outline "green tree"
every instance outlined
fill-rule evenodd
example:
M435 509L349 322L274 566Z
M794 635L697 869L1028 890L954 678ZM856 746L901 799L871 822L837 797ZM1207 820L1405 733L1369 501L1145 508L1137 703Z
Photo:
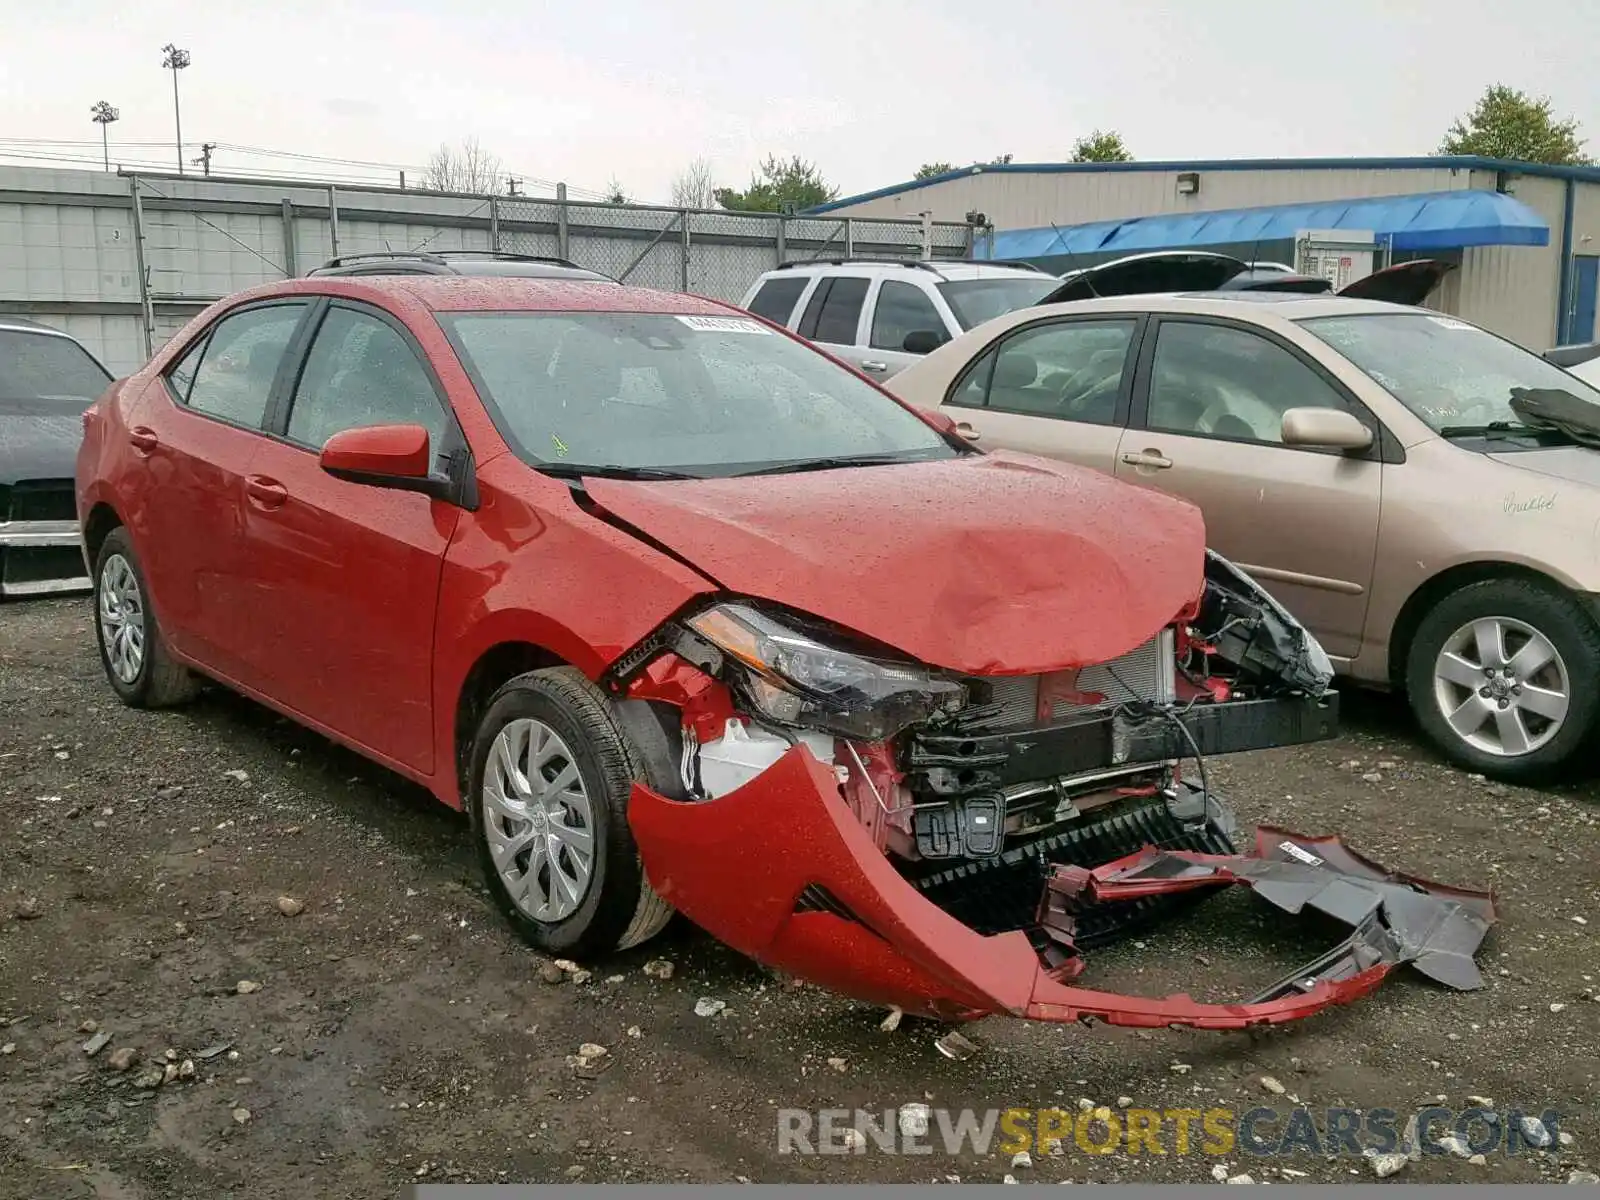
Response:
M1078 138L1074 145L1071 161L1079 163L1092 162L1132 162L1134 158L1117 131L1102 131L1096 128L1091 135Z
M1488 86L1472 111L1452 124L1437 153L1448 155L1470 155L1551 164L1589 164L1592 160L1583 153L1584 140L1578 136L1579 123L1574 119L1557 120L1552 113L1552 103L1548 97L1534 97L1501 83Z
M608 204L623 205L632 202L623 187L616 177L612 177L607 185L605 200Z
M838 197L838 189L827 184L814 164L795 156L786 161L770 154L752 177L749 187L743 191L730 188L716 188L713 194L716 203L728 210L767 212L798 212L830 201Z

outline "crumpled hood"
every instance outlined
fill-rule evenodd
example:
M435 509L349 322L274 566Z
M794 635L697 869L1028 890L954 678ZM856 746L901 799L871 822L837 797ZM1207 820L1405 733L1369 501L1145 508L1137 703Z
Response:
M83 436L81 410L73 413L49 412L23 412L19 405L0 398L0 486L23 480L69 478L74 476L76 455Z
M1145 642L1199 596L1203 586L1204 528L1200 512L1188 503L1093 471L1027 455L1000 452L943 461L727 479L653 482L588 478L585 490L603 509L684 557L727 589L801 610L880 641L930 665L971 674L1030 674L1111 660Z

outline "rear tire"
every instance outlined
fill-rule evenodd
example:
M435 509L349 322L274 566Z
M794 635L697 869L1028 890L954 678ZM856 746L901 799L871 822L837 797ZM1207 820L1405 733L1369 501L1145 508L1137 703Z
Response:
M650 889L626 816L633 783L646 780L640 757L612 716L606 697L575 668L555 668L522 674L508 682L492 697L475 736L465 804L477 853L494 902L521 938L540 950L577 959L599 956L643 943L665 927L674 911Z
M1406 675L1408 699L1419 724L1446 756L1462 767L1506 782L1528 783L1560 775L1592 741L1600 713L1600 693L1592 686L1600 671L1600 627L1576 597L1556 587L1522 579L1492 579L1465 586L1440 601L1421 621L1408 652Z
M95 627L102 665L109 683L123 703L136 708L157 708L177 705L192 699L201 687L198 678L170 657L149 599L149 590L125 527L115 528L105 537L96 560L94 574Z

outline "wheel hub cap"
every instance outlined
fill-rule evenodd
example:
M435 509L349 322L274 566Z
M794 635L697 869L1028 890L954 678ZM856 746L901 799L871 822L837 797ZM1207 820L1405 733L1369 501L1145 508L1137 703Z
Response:
M557 922L577 911L589 889L594 869L593 807L571 749L553 729L538 720L520 719L508 723L495 738L486 768L481 799L484 832L496 871L519 910L540 922Z
M1509 617L1484 617L1462 626L1445 642L1434 667L1434 694L1440 712L1456 735L1478 751L1502 757L1516 757L1535 752L1556 736L1566 720L1572 692L1566 667L1554 644L1533 626Z
M121 554L113 554L106 561L101 573L98 591L98 617L102 643L109 668L118 681L130 685L137 680L143 662L145 629L142 596L137 577L128 561Z

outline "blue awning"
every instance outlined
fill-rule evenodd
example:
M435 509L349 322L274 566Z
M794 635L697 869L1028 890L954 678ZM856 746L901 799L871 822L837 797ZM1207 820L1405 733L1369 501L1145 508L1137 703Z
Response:
M1508 194L1474 189L1164 215L1075 225L995 232L988 257L1023 260L1061 255L1125 252L1291 239L1307 229L1369 231L1397 251L1430 251L1489 245L1546 246L1550 237L1549 225L1532 209Z

